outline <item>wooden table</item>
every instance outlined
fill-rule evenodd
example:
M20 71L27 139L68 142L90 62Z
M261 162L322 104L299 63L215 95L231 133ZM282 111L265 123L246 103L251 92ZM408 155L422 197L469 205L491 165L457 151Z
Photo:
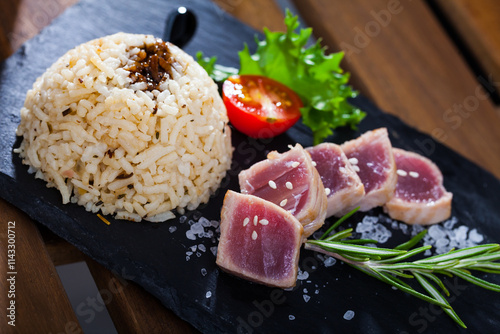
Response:
M394 114L469 158L500 178L500 110L498 106L500 80L500 3L495 0L456 1L438 0L421 1L393 0L296 0L294 4L305 21L332 51L344 50L347 56L342 66L352 73L352 85L384 110ZM177 317L137 285L119 280L110 272L88 258L74 247L40 226L11 205L0 199L1 230L0 235L2 254L0 265L2 272L7 272L6 246L8 221L15 221L17 270L16 287L17 316L15 328L7 325L7 319L3 314L0 318L0 332L35 333L80 333L81 329L54 266L85 260L99 289L108 287L112 284L116 292L107 307L119 333L174 333L197 332L194 328ZM23 42L35 35L76 0L12 0L0 2L0 59L4 59L14 52ZM283 29L283 12L275 2L266 0L216 0L220 7L255 28ZM5 310L7 282L4 277L0 282L2 292L0 309Z

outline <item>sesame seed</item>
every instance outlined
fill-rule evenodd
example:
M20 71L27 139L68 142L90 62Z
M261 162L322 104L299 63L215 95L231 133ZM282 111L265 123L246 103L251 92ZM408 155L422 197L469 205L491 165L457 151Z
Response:
M353 157L354 158L349 158L348 161L353 165L357 165L359 161L358 160L357 158Z
M409 175L414 178L418 178L419 176L418 172L412 171L411 172L410 170Z
M268 183L271 188L273 189L277 189L276 183L274 181L270 180Z
M298 167L300 164L300 162L294 161L291 166L293 167L291 168L295 168Z
M285 185L286 185L286 188L291 189L289 190L293 189L293 187L292 183L288 181Z
M258 217L259 216L255 215L253 220L254 226L256 226L258 221Z
M280 206L283 207L287 204L287 199L283 199L280 203Z
M289 149L293 149L293 147L290 143L288 146Z
M312 164L315 168L317 165L318 164L314 161L312 161Z
M256 240L258 236L257 232L255 231L253 231L252 234L252 240Z
M352 168L355 172L360 172L360 168L356 165L353 165Z
M331 192L330 188L325 188L325 194L328 196Z
M246 217L243 222L243 226L245 227L250 221L251 220L247 217Z
M403 177L407 176L408 173L406 171L398 169L397 172L398 175Z
M269 223L270 222L266 219L262 219L258 222L263 225L268 225Z

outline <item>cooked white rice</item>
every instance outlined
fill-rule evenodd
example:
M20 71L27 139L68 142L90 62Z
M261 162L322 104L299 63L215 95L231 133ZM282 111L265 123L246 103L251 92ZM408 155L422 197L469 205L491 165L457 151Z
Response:
M117 219L161 221L175 217L171 210L191 210L208 201L211 194L217 189L230 166L232 151L226 111L215 84L193 58L172 44L168 44L170 70L154 89L148 89L147 84L131 78L131 72L139 54L159 41L152 36L120 33L85 43L71 50L54 63L35 83L27 95L17 133L23 140L18 152L35 176L46 181L48 187L56 187L61 193L63 203L73 202L83 206L89 211L115 215Z

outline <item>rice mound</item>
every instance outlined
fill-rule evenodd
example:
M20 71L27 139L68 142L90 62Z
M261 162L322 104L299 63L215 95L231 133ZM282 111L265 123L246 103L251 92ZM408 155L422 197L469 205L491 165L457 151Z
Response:
M226 111L216 85L203 68L190 56L177 47L148 35L118 33L85 43L69 51L53 64L34 84L27 94L16 135L24 137L21 146L15 150L29 167L29 172L46 181L48 187L55 187L60 191L63 203L73 202L83 206L88 211L114 215L116 219L162 221L175 217L173 208L183 213L185 208L191 210L208 201L210 196L219 186L231 164L232 148Z

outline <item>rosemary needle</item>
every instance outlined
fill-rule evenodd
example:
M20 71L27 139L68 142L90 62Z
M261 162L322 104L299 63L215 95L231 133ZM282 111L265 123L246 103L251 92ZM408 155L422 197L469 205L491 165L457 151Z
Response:
M414 261L408 261L409 258L428 250L432 246L423 246L414 248L426 234L426 230L422 231L408 241L392 249L365 246L366 243L375 243L375 240L359 239L346 239L352 236L352 228L346 229L330 235L339 225L355 213L358 207L341 218L335 223L317 240L306 240L305 248L332 256L371 276L425 301L438 305L461 327L466 328L465 324L455 312L444 295L449 296L448 291L441 280L436 274L451 276L456 276L480 287L494 291L500 292L500 286L472 275L471 270L500 274L500 263L494 261L500 260L500 244L488 244L475 246L457 250L452 250L444 254L437 255ZM421 287L423 291L419 291L408 284L402 279L414 279Z

